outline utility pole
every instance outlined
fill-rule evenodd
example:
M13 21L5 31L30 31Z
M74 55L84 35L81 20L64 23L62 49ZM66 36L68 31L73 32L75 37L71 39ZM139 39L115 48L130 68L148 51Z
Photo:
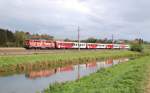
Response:
M112 51L114 46L114 44L113 46L114 42L114 35L112 33Z
M114 42L114 35L112 33L112 45Z
M8 45L7 40L8 42L7 35L7 31L9 30L6 30L5 33L5 37L6 43L6 47L8 47Z
M80 51L80 27L78 25L78 51Z
M138 41L141 46L142 42L141 34L142 33L138 32L139 36L138 37Z
M80 51L80 27L78 25L78 51ZM78 81L80 78L80 64L78 64Z

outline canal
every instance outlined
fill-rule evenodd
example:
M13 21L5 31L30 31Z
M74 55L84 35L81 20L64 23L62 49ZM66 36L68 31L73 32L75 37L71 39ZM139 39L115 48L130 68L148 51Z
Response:
M33 93L40 92L47 88L51 84L64 82L69 81L73 81L81 78L81 77L90 75L90 74L95 72L101 69L113 66L114 65L124 62L126 62L130 59L126 58L122 58L118 59L110 59L102 61L99 61L95 62L95 61L84 64L72 65L65 66L63 67L59 67L55 69L48 69L36 71L31 71L27 73L19 74L15 74L7 76L0 76L0 93Z

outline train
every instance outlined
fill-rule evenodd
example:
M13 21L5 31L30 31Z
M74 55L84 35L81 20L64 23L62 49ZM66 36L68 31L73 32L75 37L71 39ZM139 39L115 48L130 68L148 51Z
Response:
M78 43L79 42L73 42L59 41L43 40L25 40L25 44L24 45L26 46L23 46L27 49L76 49L80 48L81 49L130 49L130 45L126 44L116 44L112 43L108 44L98 43L86 43L82 42Z

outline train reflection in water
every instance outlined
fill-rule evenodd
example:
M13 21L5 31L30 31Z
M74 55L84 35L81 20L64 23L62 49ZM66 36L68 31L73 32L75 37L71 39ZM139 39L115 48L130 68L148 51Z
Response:
M120 59L115 59L117 60L109 59L105 61L99 62L97 62L95 61L84 64L75 65L71 65L63 67L59 67L55 69L47 70L36 71L32 71L24 76L28 77L26 78L33 79L45 77L49 77L55 75L59 73L70 72L70 73L77 72L77 74L78 74L76 79L80 79L79 78L86 75L88 73L84 74L84 71L92 69L91 70L93 69L94 70L90 72L95 72L99 69L109 67L113 65L119 64L120 62L124 62L130 60L127 58L122 58ZM68 76L69 78L69 73Z
M63 67L59 67L55 69L48 69L37 71L32 71L27 74L21 73L23 74L16 74L8 76L0 76L0 93L37 93L37 91L42 91L46 88L51 84L51 85L57 82L60 83L68 81L73 81L79 79L84 76L90 75L90 74L95 72L103 68L106 68L115 65L119 63L124 62L130 60L127 58L120 58L122 59L118 59L114 60L110 59L103 61L95 62L95 61L84 64L72 65L65 66Z

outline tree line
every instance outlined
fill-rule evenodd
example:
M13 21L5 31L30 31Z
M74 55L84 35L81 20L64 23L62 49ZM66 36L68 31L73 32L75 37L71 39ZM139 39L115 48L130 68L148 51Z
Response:
M81 40L81 42L90 43L107 43L105 44L110 43L119 43L117 44L124 43L130 43L132 41L128 40L114 40L106 38L102 39L98 39L93 37L91 37L84 40ZM67 38L63 40L66 41L74 41L78 42L78 40L72 40Z
M46 34L32 34L28 32L21 31L17 31L13 32L11 30L5 29L0 28L0 47L23 47L24 45L24 41L28 39L33 39L40 40L38 39L50 40L54 40L54 37L50 35ZM90 43L124 43L128 44L126 43L131 43L133 42L143 44L143 43L145 44L149 44L149 42L147 42L140 38L138 40L138 38L133 41L127 40L114 40L105 38L103 39L99 39L91 37L92 38L88 38L84 40L81 40L81 42ZM65 39L64 40L64 41L77 42L79 41L77 40L72 40L67 38Z
M54 38L55 37L45 34L32 34L28 32L21 31L17 31L13 32L11 30L5 29L0 28L0 47L23 47L24 45L24 41L28 39L40 39L53 40Z

